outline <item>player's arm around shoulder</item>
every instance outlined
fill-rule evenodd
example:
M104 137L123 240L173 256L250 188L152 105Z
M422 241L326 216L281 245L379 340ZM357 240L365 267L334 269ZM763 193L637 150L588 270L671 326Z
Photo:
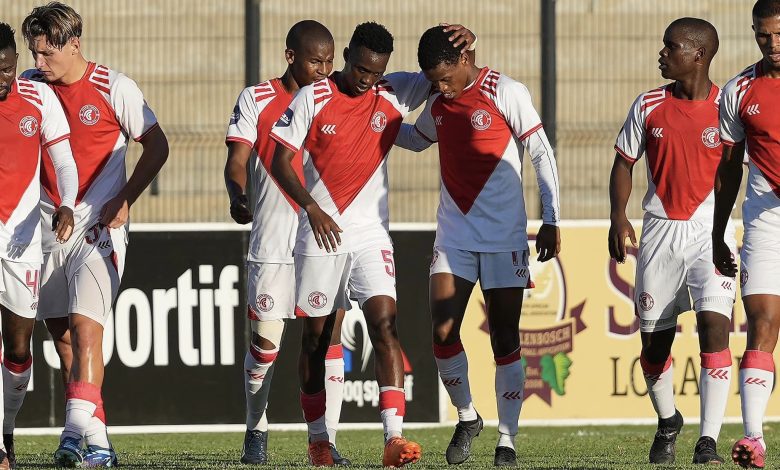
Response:
M169 153L169 149L167 137L159 125L153 112L146 102L141 91L135 82L122 74L118 74L111 88L111 101L121 126L127 134L142 145L143 150L130 178L118 195L106 203L101 212L101 223L113 228L119 228L127 222L129 215L129 209L158 173L167 160Z
M431 114L431 108L434 102L440 94L435 92L428 99L425 108L418 118L415 124L403 123L394 144L402 148L416 152L422 152L437 142L437 133L434 121Z

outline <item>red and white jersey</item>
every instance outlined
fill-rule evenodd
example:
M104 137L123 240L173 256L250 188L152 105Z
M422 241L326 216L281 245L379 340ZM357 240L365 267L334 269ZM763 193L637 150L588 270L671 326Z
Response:
M432 95L415 125L417 134L430 142L438 142L441 176L441 190L437 218L438 224L435 245L477 252L508 252L527 250L527 220L522 183L522 166L523 148L528 149L538 179L543 207L542 217L545 224L557 225L560 219L559 198L559 184L555 159L528 90L524 85L489 68L483 68L474 82L457 99L446 99L440 94Z
M69 138L70 131L66 117L56 96L46 85L19 78L12 83L11 90L4 101L0 102L0 178L0 258L21 262L41 262L43 258L41 248L41 224L39 204L41 194L40 173L41 151Z
M395 140L404 117L424 102L430 91L430 84L421 73L397 72L388 75L367 92L357 97L351 97L339 91L332 76L301 89L273 129L270 137L296 152L302 148L306 188L317 203L344 231L340 235L342 242L337 253L352 252L390 242L389 232L387 156ZM309 255L328 255L325 250L318 247L305 213L302 211L294 253Z
M718 127L718 107L721 96L720 89L713 84L706 100L687 100L675 98L672 94L674 84L669 84L642 94L635 100L615 144L616 153L633 163L646 153L648 189L643 201L643 206L648 216L664 219L679 220L696 220L711 227L714 207L714 179L722 151Z
M743 204L743 221L746 229L751 226L767 224L775 229L780 223L780 113L773 107L780 104L780 80L764 75L762 62L758 62L746 69L726 84L720 107L720 136L725 146L745 141L748 157L749 174L745 200Z
M226 142L235 142L250 146L256 154L252 156L253 214L253 223L249 243L248 260L253 262L286 263L293 263L293 252L298 224L298 206L279 186L271 174L271 168L276 142L270 138L271 129L291 103L293 96L284 87L280 79L276 78L244 89L240 95L231 117L227 133ZM302 152L296 152L292 162L294 169L303 182Z
M142 93L135 82L123 74L103 66L90 62L84 75L80 80L67 85L49 84L61 102L71 129L71 145L78 172L79 187L74 214L75 223L74 234L78 234L97 222L100 212L105 203L117 195L126 183L125 158L129 139L140 140L157 125L157 119L145 101ZM60 201L54 170L48 159L44 159L41 180L44 189L41 200L44 225L49 224L54 208ZM47 252L62 246L56 243L53 236L44 236L43 251ZM41 81L43 77L35 70L29 70L22 75Z

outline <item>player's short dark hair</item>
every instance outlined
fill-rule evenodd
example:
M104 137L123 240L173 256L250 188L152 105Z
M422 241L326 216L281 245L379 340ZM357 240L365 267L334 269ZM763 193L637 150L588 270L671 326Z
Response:
M61 49L73 38L81 37L83 23L80 15L71 7L59 2L51 2L45 5L34 8L30 14L24 20L22 26L22 34L25 40L29 45L35 38L44 35L51 46Z
M314 43L318 43L333 42L333 37L330 31L322 24L313 20L303 20L293 25L287 34L285 44L287 48L299 52L305 44Z
M417 54L419 66L423 70L430 70L435 68L440 64L444 63L449 65L456 64L461 55L460 49L456 48L449 39L449 35L442 26L435 26L425 31L421 37L419 42Z
M393 37L387 29L382 25L375 22L367 22L358 25L355 29L349 43L349 48L354 51L359 47L364 47L373 52L379 54L389 54L393 52Z
M752 15L757 18L761 19L768 18L780 15L780 0L758 0L754 5L752 11Z
M706 52L706 56L711 60L717 52L719 48L719 40L717 30L712 24L705 20L698 18L688 17L684 17L675 20L668 26L668 30L680 28L692 42L695 48L704 47Z
M0 51L10 47L15 51L16 49L16 44L14 36L15 32L10 25L6 23L0 22Z

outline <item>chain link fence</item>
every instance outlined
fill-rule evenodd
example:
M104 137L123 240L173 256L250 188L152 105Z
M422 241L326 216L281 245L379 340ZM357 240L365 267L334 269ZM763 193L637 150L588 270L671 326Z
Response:
M223 141L228 117L245 80L245 0L74 0L69 2L84 18L82 45L85 57L126 73L138 82L168 136L172 153L153 190L147 190L131 211L135 222L229 222L223 176L226 151ZM720 32L721 47L712 67L712 79L720 85L760 57L751 33L750 1L732 0L557 0L557 153L561 184L562 215L568 219L609 217L608 177L614 155L613 142L633 99L642 92L665 83L657 69L657 55L665 27L677 17L694 16L710 20ZM314 18L329 27L336 39L335 71L343 67L342 52L356 24L371 20L385 24L395 37L395 49L387 71L416 70L416 46L422 31L442 21L465 24L480 37L476 61L527 84L540 110L540 0L498 0L456 3L442 0L343 0L315 3L303 0L261 0L260 5L260 75L264 80L284 73L284 39L290 26L301 19ZM435 148L417 155L397 148L390 155L391 220L397 222L434 222L439 189L438 159ZM18 30L25 15L42 1L0 0L2 19ZM524 181L529 217L539 217L538 191L530 162L526 158ZM646 187L644 164L636 165L629 217L641 217L641 195ZM20 72L33 65L19 34ZM136 163L141 146L132 144L128 159L128 170Z

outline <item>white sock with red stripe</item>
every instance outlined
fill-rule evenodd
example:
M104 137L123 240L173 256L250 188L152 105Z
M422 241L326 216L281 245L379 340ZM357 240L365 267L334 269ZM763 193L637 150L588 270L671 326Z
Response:
M499 438L498 446L514 448L514 439L518 430L518 422L524 396L525 371L522 364L520 347L517 350L503 357L496 357L495 389L499 422L498 426Z
M300 400L303 413L308 429L309 439L310 442L321 441L327 441L328 437L325 419L326 403L326 392L324 388L323 390L314 394L307 394L301 391L300 396Z
M771 353L755 350L746 350L740 364L740 391L745 437L761 437L762 444L767 448L763 440L763 420L774 383L774 361Z
M278 354L279 348L268 350L262 349L251 343L249 350L245 356L244 369L245 369L244 378L246 402L246 425L248 430L267 431L267 421L264 417L269 395L272 376L271 368Z
M728 400L730 387L732 359L730 350L727 348L721 351L713 353L701 353L700 396L700 412L701 416L700 429L700 436L709 436L717 442Z
M32 355L24 363L18 364L13 362L6 358L5 359L2 366L2 398L4 402L4 414L2 422L2 430L3 434L12 434L15 428L15 420L24 400L31 375Z
M76 439L81 443L99 402L101 395L100 387L86 382L69 382L66 387L66 413L64 429L61 435L61 440L67 437Z
M388 386L384 386L380 388L379 404L381 419L383 424L384 432L385 442L394 437L402 436L403 421L405 413L405 393L403 388Z
M327 432L331 443L335 445L337 430L340 418L342 404L344 384L344 369L343 348L342 344L338 344L329 346L325 360L325 376L326 408L325 417Z
M110 448L111 446L107 433L106 417L101 393L101 398L97 404L95 411L85 432L85 441L86 445L95 445L104 448Z
M460 421L472 421L477 419L477 413L473 405L468 376L468 361L462 343L459 341L451 345L441 345L433 344L433 352L441 380L450 397L452 405L456 407Z
M648 362L643 355L640 358L640 363L648 390L648 392L654 408L659 418L663 419L672 417L676 412L673 387L673 375L672 358L670 354L664 362L657 364L653 364Z

